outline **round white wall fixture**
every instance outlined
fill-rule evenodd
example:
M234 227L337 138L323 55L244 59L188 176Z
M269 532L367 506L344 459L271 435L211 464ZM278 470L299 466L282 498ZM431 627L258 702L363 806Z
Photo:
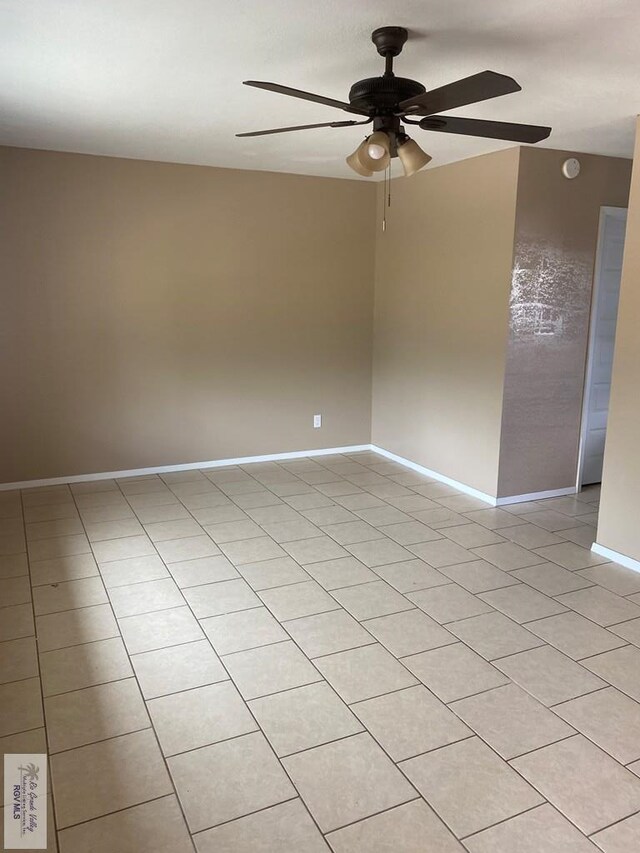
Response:
M574 179L579 175L581 166L579 160L575 158L568 158L563 162L562 167L562 172L564 176L568 179Z

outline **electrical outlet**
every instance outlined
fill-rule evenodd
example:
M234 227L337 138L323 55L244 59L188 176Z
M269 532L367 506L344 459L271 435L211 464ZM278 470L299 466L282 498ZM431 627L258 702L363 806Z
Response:
M322 415L320 414L315 414L313 417L313 427L316 428L321 428L322 424Z

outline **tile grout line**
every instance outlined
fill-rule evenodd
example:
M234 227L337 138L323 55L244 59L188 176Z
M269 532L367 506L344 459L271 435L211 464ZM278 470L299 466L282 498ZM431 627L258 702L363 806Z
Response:
M640 815L640 810L637 810L631 814L625 816L607 825L596 830L588 835L587 838L592 839L599 833L609 829L615 826L628 820L633 817Z
M377 567L369 567L373 572L377 574L375 571L375 568ZM367 581L369 582L364 582L364 584L358 584L354 586L360 585L363 585L367 583L371 583L371 581ZM269 535L267 531L266 530L264 531L267 536ZM330 594L332 592L328 590L324 590ZM274 587L270 589L276 589L281 587ZM460 621L462 620L452 620L453 622ZM304 571L304 567L303 566L299 566L303 569ZM441 623L444 624L452 624L450 623ZM211 618L209 617L201 617L204 618ZM305 617L297 617L300 618L307 618ZM213 618L215 618L215 614L214 613ZM470 593L470 594L474 595L474 593ZM458 642L460 642L460 641L458 637ZM545 643L542 643L542 645L545 645ZM384 614L387 615L392 615L390 614ZM178 499L179 501L179 497L177 495ZM505 657L509 657L509 655L508 655ZM324 657L322 656L317 656L320 657ZM489 660L488 663L491 663ZM260 525L258 524L258 526L262 526ZM400 611L398 612L402 612L404 611ZM281 620L277 620L278 622ZM382 694L380 695L384 695L386 694ZM478 694L474 694L472 695L476 695ZM383 501L385 500L383 499L382 499ZM256 522L255 522L253 523L258 523ZM344 523L349 523L347 522L346 522ZM262 528L263 530L265 529L263 528ZM320 561L318 562L323 562L321 561ZM399 594L404 594L402 593L401 593ZM290 620L288 621L293 621L291 620ZM474 651L473 648L472 651ZM485 692L483 691L482 691L480 692ZM467 697L466 697L464 698L469 698ZM521 545L520 547L522 547ZM527 550L526 548L525 550ZM298 565L300 565L299 563ZM429 565L428 563L427 565ZM445 583L444 585L446 585ZM283 586L285 586L284 584ZM349 588L351 588L350 586ZM543 592L542 594L544 594ZM240 612L242 612L241 610ZM463 619L462 621L464 621ZM282 624L281 622L280 624ZM257 646L256 648L258 648ZM268 491L268 488L267 489ZM233 498L232 499L233 501ZM385 565L386 567L386 564ZM437 572L437 569L436 570ZM539 590L538 591L539 593Z
M268 485L266 484L262 484L265 489L269 491L270 491ZM374 638L374 642L380 642L376 640L378 639ZM331 593L331 591L326 590L326 593L327 591L330 595ZM377 573L375 571L375 569L371 569L373 570L376 575ZM200 620L199 619L197 620L200 625ZM360 623L358 624L363 624L358 620L356 620ZM280 496L276 495L276 497L280 498ZM386 500L385 502L383 497L382 501L383 499L383 503L384 501L386 504ZM281 624L283 623L280 623L280 620L276 620ZM452 637L452 641L455 642L456 640L455 641ZM313 484L309 484L311 486L312 486L313 489ZM366 630L366 626L361 626L364 627L365 627L365 631ZM460 642L459 638L457 638L458 640L458 642ZM178 499L181 503L180 498L178 498ZM329 535L331 534L326 534L325 532L325 535ZM468 521L471 522L470 518ZM207 617L201 617L204 618L209 618ZM190 606L188 604L187 602L187 606ZM392 692L396 692L394 691L389 691ZM294 689L296 688L292 688L290 689ZM234 499L232 498L231 498L232 500ZM474 594L472 593L471 593L472 595ZM524 523L526 522L521 522ZM155 548L155 543L154 546ZM183 597L184 599L184 594ZM453 620L456 621L458 620ZM533 621L535 620L530 620ZM329 497L328 495L327 497ZM240 509L242 509L241 507ZM259 526L261 526L260 524ZM401 592L400 594L402 594ZM301 616L300 618L302 618ZM374 618L373 616L372 618ZM382 476L382 475L381 474L381 476ZM365 490L366 492L366 489ZM319 491L319 490L318 489L318 491ZM411 489L411 491L412 491L412 490ZM175 493L174 492L174 494L175 494ZM176 497L177 497L177 496L176 495ZM286 501L285 500L285 502L286 502ZM234 501L234 503L235 503L235 502ZM186 508L186 507L185 506L185 508ZM264 529L264 528L263 527L263 529ZM206 531L205 532L206 534ZM265 532L266 534L266 531ZM323 530L323 532L324 532L324 531ZM268 535L268 534L267 533L267 535ZM445 533L445 535L446 535L446 534ZM392 539L392 541L393 541L393 540ZM157 549L156 548L156 550L157 550ZM163 560L163 562L164 562L164 561ZM166 564L165 563L165 565L166 565ZM169 569L169 571L170 571L170 570ZM181 591L182 593L182 590ZM333 597L333 596L332 595L332 597ZM267 609L268 609L268 608L267 607ZM363 619L363 621L364 621L364 620ZM283 625L283 627L284 627L284 626ZM384 647L384 646L383 645L383 647ZM303 652L303 654L304 654L304 653ZM305 656L306 658L306 655ZM308 659L308 658L307 657L307 659ZM397 659L397 658L396 657L396 659ZM428 688L427 687L427 689L428 689ZM477 736L477 735L476 734L476 736ZM268 739L267 738L267 740L268 740ZM374 738L374 740L375 740L375 739ZM294 787L295 787L295 786L294 785Z
M254 816L285 804L297 801L301 801L302 806L306 811L306 807L296 789L295 796L290 797L277 803L258 808L246 813L220 822L214 825L200 829L191 834L195 844L196 837L210 831L241 821L246 818ZM314 825L317 825L314 820Z
M575 662L580 663L590 660L603 654L607 654L611 651L617 651L623 648L633 647L633 644L629 642L623 640L620 645L614 648L588 655L582 658L575 659Z
M465 842L485 832L503 824L507 823L512 820L547 805L551 805L552 808L556 808L548 800L544 799L544 801L526 809L514 816L508 817L498 821L480 830L478 830L458 838L461 843L467 846ZM583 835L584 835L581 830L577 830Z
M323 833L314 817L311 813L304 799L298 790L295 784L291 778L283 763L278 757L269 739L266 735L262 728L262 727L259 726L259 721L255 720L257 722L261 732L265 738L275 756L278 761L280 761L280 764L283 768L287 776L290 780L293 787L298 793L298 795L300 798L311 818L316 825L323 836L326 834L324 833ZM402 770L398 767L397 763L393 761L386 751L377 740L372 733L367 730L367 733L378 746L387 756L392 763L402 774L409 785L409 786L415 790L416 790L415 787L411 781L406 776ZM326 680L322 674L323 673L320 673L321 677L321 681L315 683L323 683L321 682L327 683L329 688L335 693L339 700L343 702L348 708L350 706L344 701L343 697L341 697L333 686ZM296 640L292 637L291 636L291 640L295 645L303 656L313 665L313 661L309 658L299 646ZM272 615L280 625L284 628L284 625L275 616L276 615L272 613ZM418 795L415 799L422 799L421 795L417 791ZM294 687L290 688L286 691L280 691L283 692L288 692L288 690L293 690L298 688ZM308 749L312 749L320 747L324 745L325 744L321 744L316 747L312 747ZM344 739L348 739L348 737L356 737L357 735L353 734ZM438 814L434 811L439 820L442 820ZM345 609L339 604L341 603L337 602L340 606L339 609ZM265 605L269 611L271 609L265 603ZM235 685L235 683L231 677L232 682L233 682L237 690L237 685ZM327 593L332 597L330 592ZM412 673L411 674L412 677L415 678ZM247 700L245 700L245 705L247 702ZM249 707L249 711L251 712L251 710ZM383 811L386 811L390 809L387 809ZM367 817L370 817L374 815L371 815ZM416 685L411 685L414 686L418 686ZM229 672L230 678L231 676ZM361 624L360 621L359 624ZM289 633L288 630L287 633ZM355 821L358 822L360 821ZM333 831L335 830L330 830Z
M152 723L148 719L148 724L117 735L112 735L83 743L79 743L73 746L55 750L50 755L56 756L71 752L78 749L104 743L118 738L125 737L130 734L136 734L143 731L146 731L152 728ZM122 681L131 679L122 679L115 682L106 682L109 683L122 683ZM92 689L90 687L80 689L85 690ZM69 695L68 693L56 695ZM91 818L90 820L97 818Z
M500 756L498 754L484 739L463 720L456 714L454 709L450 708L448 704L446 703L436 695L418 678L418 684L422 684L430 693L432 693L438 701L442 702L443 706L453 713L459 719L461 719L461 722L473 731L473 737L477 737L479 741L483 743L491 752L493 754L497 756L499 760L504 762L505 765L509 766L511 770L517 774L523 781L526 785L530 785L530 787L542 796L544 802L547 802L546 798L532 785L522 776L517 769L512 767ZM370 735L375 741L382 750L388 755L389 759L393 762L397 769L401 771L411 786L413 786L412 782L406 775L403 770L399 765L399 763L394 761L388 753L386 749L378 742L371 732L369 732ZM434 813L440 821L442 823L449 829L453 836L457 838L457 836L452 827L447 824L447 823L434 807L429 804L432 809ZM397 658L395 658L407 671L413 678L417 677L408 668L402 661ZM504 677L507 678L507 684L514 683L506 676ZM424 799L428 803L430 802L424 797L420 794L420 798ZM466 644L458 638L458 640L461 644L466 646ZM489 690L496 688L488 688L487 690L481 692L489 692ZM389 693L393 693L398 691L389 691ZM519 815L513 815L510 817L516 817ZM473 649L470 650L476 654ZM470 698L468 697L459 697L462 698ZM360 621L359 624L363 624ZM417 684L412 686L418 686ZM366 699L361 701L367 701ZM451 701L457 701L456 699ZM411 760L410 758L406 760ZM374 618L376 617L371 617ZM388 695L390 694L385 694ZM449 745L444 745L447 746Z
M166 793L149 799L142 802L136 803L96 816L68 825L58 830L58 834L65 832L70 829L88 824L123 812L130 811L141 806L174 796L170 793ZM188 837L192 840L190 835L187 831Z
M268 746L290 783L298 798L309 815L310 818L321 834L320 828L301 795L297 787L291 778L284 765L276 753L269 739L260 725L256 717L253 713L248 703L249 700L245 699L237 684L231 675L224 662L222 656L218 656L219 659L226 672L231 683L234 687L255 723L257 727L257 731L261 734L265 742ZM320 683L324 680L321 673L318 673L320 677L318 681L312 683ZM269 808L281 804L279 803L272 803ZM216 655L218 655L210 640L209 641ZM198 832L214 827L204 827L203 830L198 830ZM193 616L199 622L192 611ZM263 697L255 697L259 699ZM187 601L187 606L190 606ZM245 817L246 815L241 816Z
M151 730L153 734L154 741L157 747L161 758L164 764L166 773L171 786L172 791L181 813L185 824L185 827L189 836L194 853L197 853L193 839L189 829L185 814L171 775L164 754L160 745L157 733L153 724L153 721L146 702L134 667L131 660L128 649L120 631L120 626L107 592L108 607L109 606L119 631L119 638L127 658L128 663L133 677L135 679L139 694L144 705L147 716L149 720ZM117 481L116 484L122 495L126 499ZM95 819L103 818L106 815L98 815ZM77 507L75 496L72 491L73 500ZM99 575L104 588L104 581L101 574ZM131 807L143 804L141 803L134 803ZM84 521L82 521L83 527L84 529ZM85 529L85 536L86 534L86 527ZM131 733L124 733L126 735Z
M560 706L583 698L603 691L607 689L616 689L614 686L605 681L603 686L595 688L584 693L582 693L577 696L573 697L569 699L564 699L559 702L554 703L551 705L545 706L548 710L552 710L558 716L554 709ZM598 745L595 741L590 741L596 746L603 751L606 752L603 748L598 746ZM577 732L582 735L582 736L589 740L591 740L591 738L581 732ZM561 716L560 719L564 719Z
M59 847L58 822L56 809L52 768L50 758L50 745L49 732L46 719L40 649L39 646L33 589L31 582L31 564L26 537L26 524L24 516L25 510L22 491L20 491L20 501L26 553L30 591L30 598L32 611L34 636L38 677L40 692L40 706L47 758L47 780L51 788L50 793L53 821L53 836L57 847Z
M398 763L394 761L394 759L390 756L385 748L379 742L371 732L367 730L367 732L369 735L378 746L385 754L393 764L402 774L409 785L415 790L415 786L414 786L412 781L408 778L404 772L404 770L400 767ZM453 829L446 824L446 823L439 813L434 809L433 810L437 817L454 835L455 837L455 833L453 833ZM476 732L474 732L474 736L478 737L478 739L482 741L492 752L492 753L497 755L491 746L484 741ZM396 658L395 658L405 669L411 677L415 679L416 677L403 663ZM514 768L511 768L516 774L522 778L525 783L525 784L529 784L527 780L523 778L519 772ZM329 682L329 685L343 702L345 701L338 693L337 692ZM418 686L421 682L428 691L430 689L419 680L418 678L417 683L418 684L410 685L411 686ZM422 795L418 792L419 796L418 798L423 799L427 799L422 797ZM363 624L359 621L361 620L355 620L361 625ZM436 695L436 700L437 698L439 701L443 701L438 697ZM389 691L389 693L392 693L397 691ZM345 704L347 704L347 708L351 706L349 705L345 702ZM448 707L445 702L443 704L448 708ZM499 755L498 758L502 761L501 757ZM510 679L508 679L508 683L511 683ZM327 594L331 595L331 591ZM301 649L299 650L304 654ZM385 810L383 811L388 811L389 809ZM391 615L393 614L389 614L387 615ZM377 698L379 697L375 697L373 698ZM367 700L363 700L361 701L365 701ZM360 821L356 821L356 823L358 822ZM456 712L451 711L454 713ZM458 716L457 713L456 716ZM507 762L504 763L507 764ZM403 612L405 611L400 611ZM371 617L374 618L376 617Z
M205 632L206 637L214 652L220 661L221 665L227 673L229 680L233 685L245 707L257 726L257 731L259 731L275 758L279 766L285 774L297 795L317 829L322 834L319 826L297 788L283 764L278 757L270 741L267 737L248 704L248 702L242 694L228 669L225 664L221 656L219 656ZM189 831L193 844L195 845L193 838L193 833L187 821L181 801L173 780L168 762L159 743L158 747L165 763L168 772L183 814L187 828ZM202 630L199 619L195 615L189 603L185 597L185 602L192 614L194 618ZM321 680L323 680L321 672L319 674ZM206 827L199 831L214 827ZM270 806L279 805L279 803L275 803ZM157 733L156 738L157 741Z
M425 801L421 794L417 791L417 796L403 801L392 806L377 811L363 817L332 828L323 833L323 837L327 840L327 836L341 831L350 827L395 810L411 803L421 801ZM439 815L433 809L432 811L436 818L441 822L443 822Z
M518 776L523 779L524 782L532 787L532 789L537 791L542 797L545 802L548 802L546 798L543 793L536 788L531 782L522 776L518 770L512 766L509 762L505 762L513 771L517 773ZM491 745L486 742L480 735L472 729L472 731L474 731L474 735L480 739L488 748L502 760L504 760L496 752ZM592 742L590 738L586 738L587 737L580 732L576 731L575 731L573 735L568 736L566 739L577 736L581 736ZM465 721L456 714L455 709L451 708L449 704L445 703L444 703L447 708L451 711L466 725ZM548 708L548 710L551 710L553 714L564 723L566 724L566 721L559 717L559 715L554 712L552 708ZM529 751L527 754L530 754L534 752L538 751L538 749L542 749L546 746L553 745L551 744L547 744L544 746L540 747L537 749ZM608 756L610 758L615 761L618 761L612 756L611 756L604 750L602 750L604 754ZM568 818L567 818L576 828L579 832L583 832ZM490 692L490 690L495 689L500 689L498 688L490 688L487 690L481 692ZM514 682L510 679L508 679L508 683L513 684ZM533 697L532 697L536 702L540 702L539 701L535 696ZM523 691L529 695L531 695L528 690ZM525 689L520 686L521 685L516 685L521 689ZM597 747L596 748L600 749L597 744L593 744ZM519 815L514 815L510 817L516 817ZM543 703L539 703L543 706L541 707L547 707L541 704ZM600 688L597 690L603 689L605 688ZM590 691L593 692L599 692L597 691ZM465 698L471 698L469 697L462 697ZM466 642L462 644L466 645ZM475 651L472 648L471 651ZM584 695L589 695L587 694L581 694ZM576 698L581 698L579 697L573 697ZM568 611L571 612L575 612L573 611ZM534 621L536 620L532 620L530 621ZM545 643L545 645L549 645L547 644ZM440 697L435 697L438 698ZM620 765L623 766L625 765Z
M537 786L534 785L528 780L522 776L522 774L507 761L504 762L513 770L513 771L517 773L517 774L525 783L526 784L530 785L532 789L537 791L538 794L542 797L544 802L548 802L548 801L544 794L535 787ZM472 729L472 731L474 731L474 735L490 749L494 754L498 755L498 759L499 758L504 761L498 754L491 746L491 745L486 742L479 734ZM462 718L461 719L457 713L456 715L455 709L451 708L449 704L444 703L447 708L451 711L466 725L468 725ZM567 739L578 736L587 737L580 732L576 731L573 735L568 736L566 739ZM575 826L576 829L584 835L580 829L576 824L565 815L565 817L571 824ZM544 749L545 747L551 745L549 744L546 745L539 748L535 750L531 750L528 754L538 751L538 749ZM550 710L555 714L556 718L557 717L564 723L566 724L566 721L562 720L553 710L552 708L547 709ZM612 758L614 757L609 755L606 751L602 750L605 755L606 755L613 760L616 761L616 759ZM490 692L490 690L495 689L497 688L490 688L487 690L481 692ZM513 684L514 682L510 679L508 679L508 683ZM519 816L520 815L512 815L509 819ZM524 690L528 695L532 695L528 691ZM535 701L539 701L536 697L532 697ZM520 686L521 685L515 685L517 686L521 689L525 689ZM597 747L596 748L600 749L597 744L593 744ZM455 833L453 833L453 829L451 828L452 833L455 835ZM590 737L585 739L590 740ZM466 642L462 644L466 645ZM472 648L471 651L475 651ZM462 697L465 698L470 698L468 697ZM571 612L575 612L573 611L568 611ZM582 694L585 695L589 695L587 694ZM578 697L573 697L576 698L580 698ZM536 620L532 620L530 621L534 621ZM592 692L596 692L598 691L594 691ZM537 805L541 805L543 804L539 804ZM434 808L434 812L436 811ZM545 707L544 704L543 707ZM438 817L440 817L439 814ZM602 689L604 688L599 688ZM438 698L440 697L435 697Z

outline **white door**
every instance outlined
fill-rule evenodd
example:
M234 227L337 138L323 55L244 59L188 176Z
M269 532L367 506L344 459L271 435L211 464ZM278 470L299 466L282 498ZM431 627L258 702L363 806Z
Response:
M601 482L609 403L617 316L624 246L627 209L606 207L601 211L592 303L589 354L586 374L582 437L581 466L581 480L578 487Z

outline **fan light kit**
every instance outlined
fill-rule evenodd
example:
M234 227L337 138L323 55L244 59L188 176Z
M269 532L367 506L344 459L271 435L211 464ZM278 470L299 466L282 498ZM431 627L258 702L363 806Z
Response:
M288 127L237 134L240 138L326 127L343 127L373 123L373 131L345 161L359 176L368 177L388 169L391 159L398 157L407 176L414 174L430 162L431 158L406 133L403 124L414 125L423 130L466 135L525 143L534 143L547 138L552 130L548 127L439 115L444 110L463 106L521 90L519 84L511 77L487 70L428 92L422 83L394 75L393 58L400 54L409 34L404 27L380 27L373 32L371 38L379 53L385 60L385 70L382 76L360 80L350 88L348 103L269 82L245 81L246 85L326 105L363 117L361 121L349 120ZM412 116L424 116L419 120L413 120Z

